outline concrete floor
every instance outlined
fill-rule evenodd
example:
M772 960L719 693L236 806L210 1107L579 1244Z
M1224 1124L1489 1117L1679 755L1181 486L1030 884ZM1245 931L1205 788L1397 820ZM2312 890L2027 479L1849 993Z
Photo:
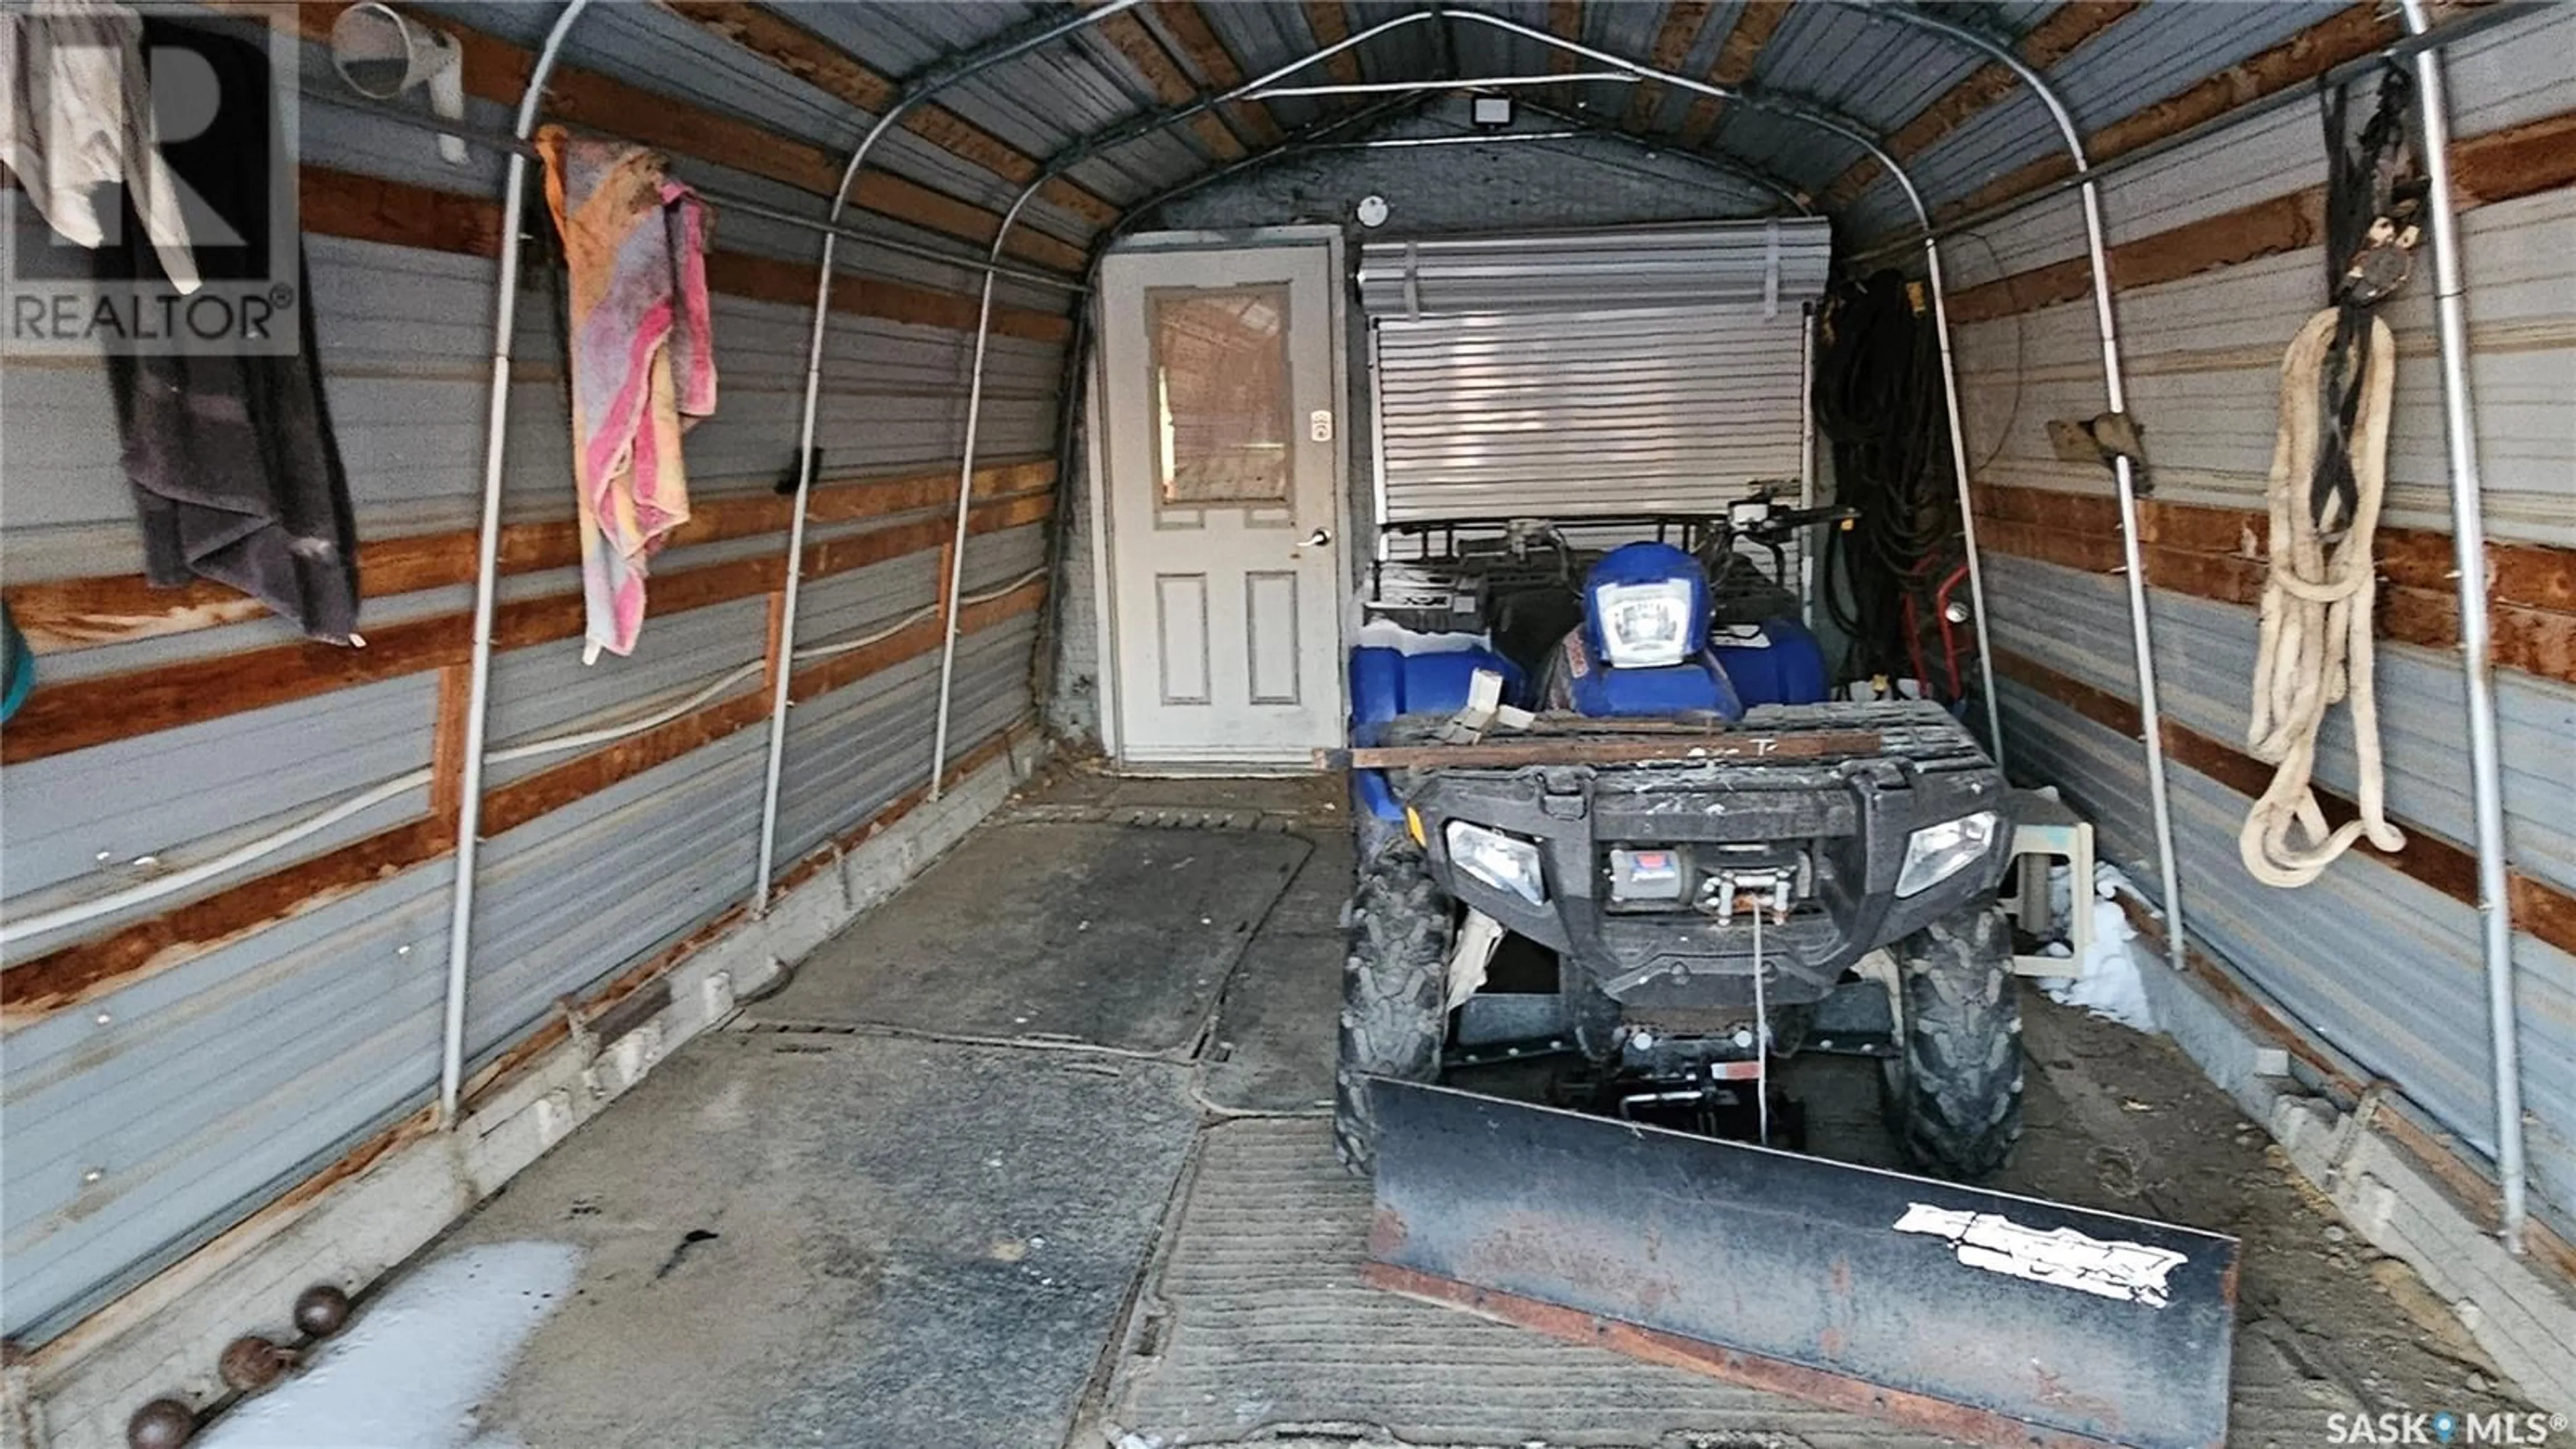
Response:
M1149 1449L1248 1441L1520 1446L1917 1443L1883 1426L1393 1298L1356 1283L1369 1193L1332 1164L1326 1122L1350 845L1336 798L1312 781L1123 781L1073 773L1044 784L721 1031L687 1045L622 1103L533 1166L428 1256L498 1241L570 1241L585 1252L573 1298L539 1329L473 1431L529 1446L774 1444ZM2028 998L2029 1133L2002 1187L2234 1233L2245 1239L2232 1443L2290 1446L2325 1442L2329 1412L2503 1409L2517 1399L2409 1270L2373 1256L2171 1045L2051 1005ZM1801 1057L1789 1082L1808 1104L1814 1148L1857 1160L1888 1160L1868 1062Z

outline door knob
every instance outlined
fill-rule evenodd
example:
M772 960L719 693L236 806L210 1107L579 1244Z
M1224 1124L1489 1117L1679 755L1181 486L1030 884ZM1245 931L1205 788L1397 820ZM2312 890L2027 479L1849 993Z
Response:
M1322 547L1330 544L1331 540L1330 530L1318 527L1304 542L1303 547Z

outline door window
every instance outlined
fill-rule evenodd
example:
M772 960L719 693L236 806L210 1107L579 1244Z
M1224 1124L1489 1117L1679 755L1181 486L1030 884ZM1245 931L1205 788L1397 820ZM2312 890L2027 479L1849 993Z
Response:
M1292 497L1293 461L1286 288L1273 286L1230 289L1157 289L1148 294L1157 431L1155 468L1158 500L1165 507L1282 504Z

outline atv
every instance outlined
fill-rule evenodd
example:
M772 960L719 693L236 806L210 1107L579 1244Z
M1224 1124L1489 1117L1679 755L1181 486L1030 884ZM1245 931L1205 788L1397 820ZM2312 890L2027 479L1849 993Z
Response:
M1407 526L1409 556L1378 561L1352 666L1354 788L1360 845L1340 1027L1335 1123L1341 1159L1356 1173L1373 1168L1372 1076L1431 1083L1449 1066L1490 1057L1497 1034L1580 1053L1603 1111L1682 1101L1751 1109L1761 1139L1772 1140L1771 1061L1810 1048L1880 1056L1888 1125L1918 1167L1962 1180L1987 1176L2005 1161L2021 1129L2020 1023L2007 924L1993 899L2011 853L2006 784L1999 769L1951 711L1929 700L1829 701L1822 652L1785 583L1784 540L1848 513L1780 508L1760 493L1723 515ZM1534 1027L1527 995L1497 998L1487 975L1512 938L1555 956L1555 999ZM1576 534L1632 538L1605 550ZM1768 578L1750 548L1769 550Z

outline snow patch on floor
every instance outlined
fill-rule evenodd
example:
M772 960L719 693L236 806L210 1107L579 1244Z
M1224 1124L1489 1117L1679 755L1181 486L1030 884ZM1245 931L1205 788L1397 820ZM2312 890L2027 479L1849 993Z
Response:
M2077 976L2041 978L2042 989L2056 1002L2080 1007L2145 1034L2159 1030L2144 985L2143 970L2162 969L2114 898L2128 881L2114 866L2097 865L2094 898L2084 904L2092 912L2090 944ZM2046 954L2072 958L2070 949L2062 942L2045 948ZM2052 871L2052 895L2062 888L2063 867Z
M300 1372L224 1415L199 1442L203 1449L312 1449L323 1444L348 1449L524 1449L517 1437L481 1426L476 1411L501 1382L525 1340L571 1293L581 1254L569 1243L523 1242L467 1248L442 1257L403 1277L357 1314L342 1335L323 1344Z

